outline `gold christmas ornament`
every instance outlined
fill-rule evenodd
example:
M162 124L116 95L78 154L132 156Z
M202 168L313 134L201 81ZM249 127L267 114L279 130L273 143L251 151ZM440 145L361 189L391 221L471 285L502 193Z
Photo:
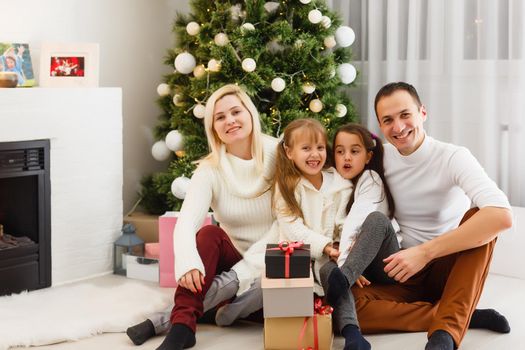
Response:
M309 104L309 108L312 112L317 113L318 113L323 109L323 105L321 101L322 100L316 99L312 99Z
M180 151L176 151L175 153L177 157L181 158L185 156L186 154L187 153L183 150L178 150Z
M193 73L196 78L200 78L204 76L206 73L206 69L204 65L203 64L199 64L201 65L197 65L193 70Z

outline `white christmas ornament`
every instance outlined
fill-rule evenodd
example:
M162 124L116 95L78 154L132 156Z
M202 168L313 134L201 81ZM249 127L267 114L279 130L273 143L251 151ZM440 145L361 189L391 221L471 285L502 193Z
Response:
M210 59L208 63L208 69L213 72L219 72L221 68L221 62L215 59Z
M245 13L243 13L241 4L236 4L230 8L230 12L232 20L236 22L239 21L240 18L245 16Z
M312 1L310 0L301 0L299 1L303 4L308 4Z
M251 72L255 70L256 67L256 63L254 59L251 58L247 58L242 61L242 69L247 72Z
M229 43L229 39L226 33L219 33L215 35L214 40L215 44L219 46L224 46L228 44Z
M193 109L193 112L194 116L200 119L203 119L205 115L205 111L206 109L204 105L202 104L196 104Z
M349 46L354 42L355 38L355 34L353 30L350 27L346 26L340 26L336 31L335 36L337 43L340 47L347 47Z
M269 13L273 13L274 12L279 8L280 4L277 2L266 2L264 5L265 10Z
M303 84L302 87L303 92L307 94L312 94L315 90L315 84L308 82L307 82Z
M308 17L309 21L314 24L320 23L322 19L322 14L319 10L315 9L309 12Z
M334 36L326 36L328 37L324 38L324 46L329 49L335 47L336 45L337 44Z
M172 182L171 187L171 191L174 196L180 199L184 199L190 184L190 179L184 176L182 176L177 178Z
M188 52L184 52L176 56L175 61L176 62L174 62L176 70L181 73L184 74L188 74L192 72L196 65L196 61L194 56Z
M170 92L170 87L169 85L165 83L162 83L158 85L157 90L158 95L162 97L165 96L169 95L171 91Z
M171 130L166 136L165 141L166 145L170 150L175 152L183 149L183 137L181 133L177 130Z
M321 21L322 26L325 28L330 28L332 20L331 22L331 19L327 16L322 16Z
M184 102L182 100L182 96L179 94L175 94L172 99L175 106L176 106L180 107L184 105Z
M189 22L186 27L186 30L189 35L193 36L197 35L200 31L200 26L197 22L191 21L193 22Z
M163 140L158 140L152 147L152 148L151 152L154 159L160 161L164 161L168 159L171 154L171 151Z
M255 28L253 24L251 23L248 22L244 23L241 27L241 29L244 31L250 31L255 30Z
M339 65L337 69L337 73L343 84L348 84L352 83L355 79L357 74L357 72L354 66L348 63L344 63L340 65Z
M309 104L309 108L312 112L317 113L318 113L323 109L323 105L321 101L318 99L312 99Z
M332 78L336 75L336 70L334 69L332 69L329 74L329 78L331 79Z
M275 92L280 92L284 90L286 85L285 80L279 77L272 80L271 85L272 90L277 91Z
M193 73L196 78L200 78L204 76L206 74L206 70L204 65L200 64L202 65L198 65L193 69Z
M337 104L335 108L337 117L341 118L344 117L347 113L347 107L345 105L341 104Z

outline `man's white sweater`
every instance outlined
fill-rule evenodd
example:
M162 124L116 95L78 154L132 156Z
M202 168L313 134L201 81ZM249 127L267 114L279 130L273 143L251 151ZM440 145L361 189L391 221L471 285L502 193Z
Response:
M264 136L263 141L263 162L264 166L262 174L257 171L255 160L244 160L227 153L223 144L221 150L219 167L215 167L205 162L201 163L193 174L174 232L175 272L175 277L178 281L184 274L193 269L197 269L204 275L204 266L196 246L196 236L210 207L213 211L213 215L220 224L221 228L227 233L237 250L243 255L243 259L233 267L237 274L240 284L239 294L248 288L254 279L260 272L259 268L264 262L264 250L257 246L256 241L262 246L266 243L264 238L272 235L272 230L276 230L277 226L272 227L274 221L271 210L271 198L270 183L275 172L276 139Z
M425 134L425 139L419 148L413 153L407 156L402 156L392 144L386 144L384 161L385 175L395 203L395 217L401 229L402 243L403 248L411 247L432 239L457 227L466 211L472 206L481 208L489 206L507 208L511 207L505 195L489 177L471 153L466 148L438 141Z

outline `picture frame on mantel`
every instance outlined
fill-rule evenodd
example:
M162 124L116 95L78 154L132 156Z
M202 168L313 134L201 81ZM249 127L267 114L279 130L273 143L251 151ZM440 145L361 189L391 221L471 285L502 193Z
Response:
M98 87L99 83L99 43L73 43L67 44L43 43L41 48L40 61L40 87Z

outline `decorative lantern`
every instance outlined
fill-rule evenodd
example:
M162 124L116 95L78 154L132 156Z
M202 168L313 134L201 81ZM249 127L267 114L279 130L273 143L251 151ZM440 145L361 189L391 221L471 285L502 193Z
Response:
M128 223L123 226L122 230L122 234L114 243L114 247L113 251L114 257L114 273L120 275L126 276L125 254L126 255L144 256L144 241L136 235L136 227L132 224Z

